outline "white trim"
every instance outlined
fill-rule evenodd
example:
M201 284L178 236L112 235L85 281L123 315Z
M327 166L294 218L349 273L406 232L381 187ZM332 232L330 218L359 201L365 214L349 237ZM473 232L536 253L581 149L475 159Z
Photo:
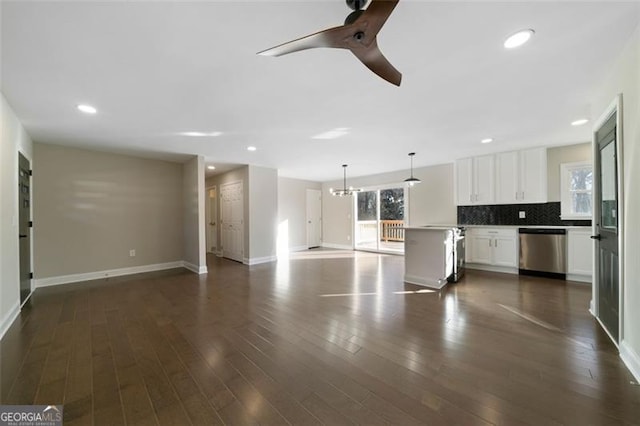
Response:
M170 269L183 267L187 267L184 261L176 261L167 263L147 265L133 267L99 271L86 273L74 274L62 276L35 279L36 288L60 285L77 282L94 280L98 279L135 274Z
M277 256L273 255L274 256L269 256L253 258L244 258L243 260L243 264L248 265L253 265L265 263L273 262L277 260Z
M583 283L587 283L587 284L591 285L592 281L592 276L588 275L570 274L566 274L566 279L567 281L571 281Z
M210 186L205 186L205 227L206 253L212 253L214 254L218 252L218 226L219 222L218 215L218 190L216 184ZM216 210L215 215L216 239L215 243L215 247L214 248L210 240L210 229L209 227L212 220L212 217L209 198L209 193L211 190L215 190ZM214 249L216 250L212 250L212 246Z
M510 267L499 266L489 265L474 263L466 263L465 266L468 269L480 270L494 272L511 274L515 274L515 275L519 274L518 268Z
M0 339L2 339L7 331L13 323L17 318L20 312L20 304L18 300L5 316L0 323Z
M619 351L619 344L613 337L610 333L609 331L602 322L599 317L595 317L596 321L600 324L601 327L612 342L616 347Z
M429 279L422 277L411 275L404 275L403 281L407 283L423 286L431 288L440 289L444 287L448 282L446 279Z
M595 308L594 300L592 299L589 304L589 312L590 312L592 316L596 317Z
M329 243L323 242L321 247L326 248L337 249L348 250L353 251L353 247L348 245L336 244Z
M290 247L289 249L289 253L296 252L305 251L310 249L305 245L300 245L302 246Z
M570 185L570 175L574 169L582 169L590 167L593 174L594 172L593 162L589 161L581 161L577 162L560 163L560 186L561 220L592 220L593 214L593 188L590 192L592 203L591 208L592 212L588 214L581 214L572 212L572 202L570 196L571 192L569 187Z
M208 272L207 266L202 266L198 267L198 266L188 262L184 261L183 261L181 266L197 274L207 274Z
M623 340L620 345L620 356L623 361L629 370L636 380L636 382L640 383L640 355L636 352L633 349L627 342L626 340Z

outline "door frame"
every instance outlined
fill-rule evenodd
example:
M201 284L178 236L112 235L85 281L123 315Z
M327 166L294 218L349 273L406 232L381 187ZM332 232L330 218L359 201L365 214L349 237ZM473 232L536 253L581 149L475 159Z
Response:
M409 226L410 222L410 202L412 186L405 182L401 182L399 183L393 183L373 185L365 187L362 187L360 192L377 191L377 220L379 223L380 209L380 190L402 188L404 191L404 220L405 226ZM353 199L351 204L352 210L351 220L352 234L352 248L353 250L396 255L404 255L404 251L401 253L396 251L384 250L380 250L380 243L378 240L378 250L357 247L356 240L357 216L358 211L357 196L358 193L354 193L352 197Z
M206 252L211 253L218 255L220 251L218 242L219 238L219 233L216 229L216 234L215 242L216 252L210 251L212 244L209 227L211 222L212 217L212 213L210 204L209 199L209 193L211 189L216 190L216 206L215 219L217 224L219 223L219 203L218 196L219 198L219 193L217 189L217 185L212 185L205 187L205 198L206 202L205 206L206 216L206 237L205 239L207 243ZM215 226L218 230L218 225Z
M30 252L29 254L30 270L34 273L34 277L30 279L30 293L23 302L20 302L20 309L27 303L35 290L35 275L34 264L35 266L34 258L34 226L29 227L29 236ZM29 220L33 223L33 211L34 197L33 186L34 180L31 174L29 178L30 195L29 216ZM32 173L33 170L33 160L29 154L21 149L18 149L18 160L21 154L29 163L29 168ZM19 173L20 168L19 159L15 170ZM19 210L20 194L19 191L17 195L18 208ZM20 264L19 247L18 248L18 268L20 268ZM19 181L16 173L14 178L18 179L16 186L17 188Z
M313 188L306 188L305 196L306 210L305 220L306 224L306 248L308 249L312 247L322 247L322 190ZM317 194L320 198L320 205L318 221L319 221L318 225L320 230L320 237L317 246L311 246L310 242L309 227L309 197L310 193Z
M619 347L619 343L623 341L625 336L624 319L624 295L625 291L624 270L624 261L625 257L624 248L625 223L624 216L625 211L624 190L623 126L623 113L622 96L620 92L610 104L598 120L594 123L592 137L592 153L595 166L599 152L596 136L597 132L613 114L616 114L616 152L618 212L618 254L619 308L618 328L619 332L618 342L612 337L599 319L598 290L599 265L597 251L594 244L592 251L594 270L593 269L592 297L590 309L591 314L596 318L605 332L616 346ZM596 221L600 214L600 206L595 203L595 191L594 193L592 218L592 236L597 234ZM594 189L600 183L594 166Z
M245 192L244 181L241 179L233 181L221 183L219 186L218 197L218 209L220 214L218 218L218 226L220 237L220 244L217 248L220 254L219 257L224 257L242 263L247 263L247 257L245 257L247 247L245 247L245 235L248 231L244 220L245 214L245 210L247 207L245 204ZM241 246L241 255L239 259L228 257L225 256L222 238L222 221L223 211L222 209L223 199L222 195L223 191L223 187L231 186L232 185L240 185L242 192L242 217L240 218L242 231Z

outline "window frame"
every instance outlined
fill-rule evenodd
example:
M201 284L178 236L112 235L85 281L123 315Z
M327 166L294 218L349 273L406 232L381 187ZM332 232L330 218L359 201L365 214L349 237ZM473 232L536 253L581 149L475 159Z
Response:
M589 166L593 174L593 163L590 161L578 161L580 162L560 163L560 191L561 213L561 220L592 220L593 216L593 186L591 190L571 191L570 188L570 176L572 171L576 169L581 169ZM573 204L571 194L575 192L589 193L591 200L591 212L587 214L581 213L577 213L572 211Z

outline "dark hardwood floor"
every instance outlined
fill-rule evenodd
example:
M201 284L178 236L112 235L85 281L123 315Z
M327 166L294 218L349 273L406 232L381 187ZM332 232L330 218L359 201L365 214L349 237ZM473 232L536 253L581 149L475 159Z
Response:
M65 424L198 424L281 424L516 425L608 425L640 423L640 389L619 359L617 351L587 311L591 293L588 285L537 278L471 271L461 281L435 293L403 282L403 257L322 250L299 253L286 262L247 267L228 260L209 257L209 275L198 276L183 269L39 289L1 342L0 398L3 404L64 404Z

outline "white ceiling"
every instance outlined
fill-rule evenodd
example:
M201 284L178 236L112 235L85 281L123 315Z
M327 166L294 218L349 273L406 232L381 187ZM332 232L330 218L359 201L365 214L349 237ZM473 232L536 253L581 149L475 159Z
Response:
M2 1L1 90L35 141L182 161L189 154L201 154L221 171L242 163L278 168L280 175L320 181L342 178L342 163L349 163L349 177L409 168L408 152L416 151L415 167L446 162L465 156L537 145L559 145L589 141L591 126L573 127L568 124L576 118L589 117L591 97L640 20L639 2L437 2L401 0L377 38L382 52L403 75L402 87L396 87L375 76L347 51L328 49L309 50L277 58L257 56L256 52L324 28L340 25L349 11L343 0L309 1L244 1L154 2ZM501 46L507 35L524 28L536 29L534 40L520 49L508 51ZM315 140L310 137L337 127L349 127L352 133L336 140ZM191 138L175 134L184 131L222 131L221 137ZM79 103L90 103L100 110L96 116L84 116L74 108ZM496 141L485 146L478 142L488 136ZM258 147L256 152L245 151L248 144Z

